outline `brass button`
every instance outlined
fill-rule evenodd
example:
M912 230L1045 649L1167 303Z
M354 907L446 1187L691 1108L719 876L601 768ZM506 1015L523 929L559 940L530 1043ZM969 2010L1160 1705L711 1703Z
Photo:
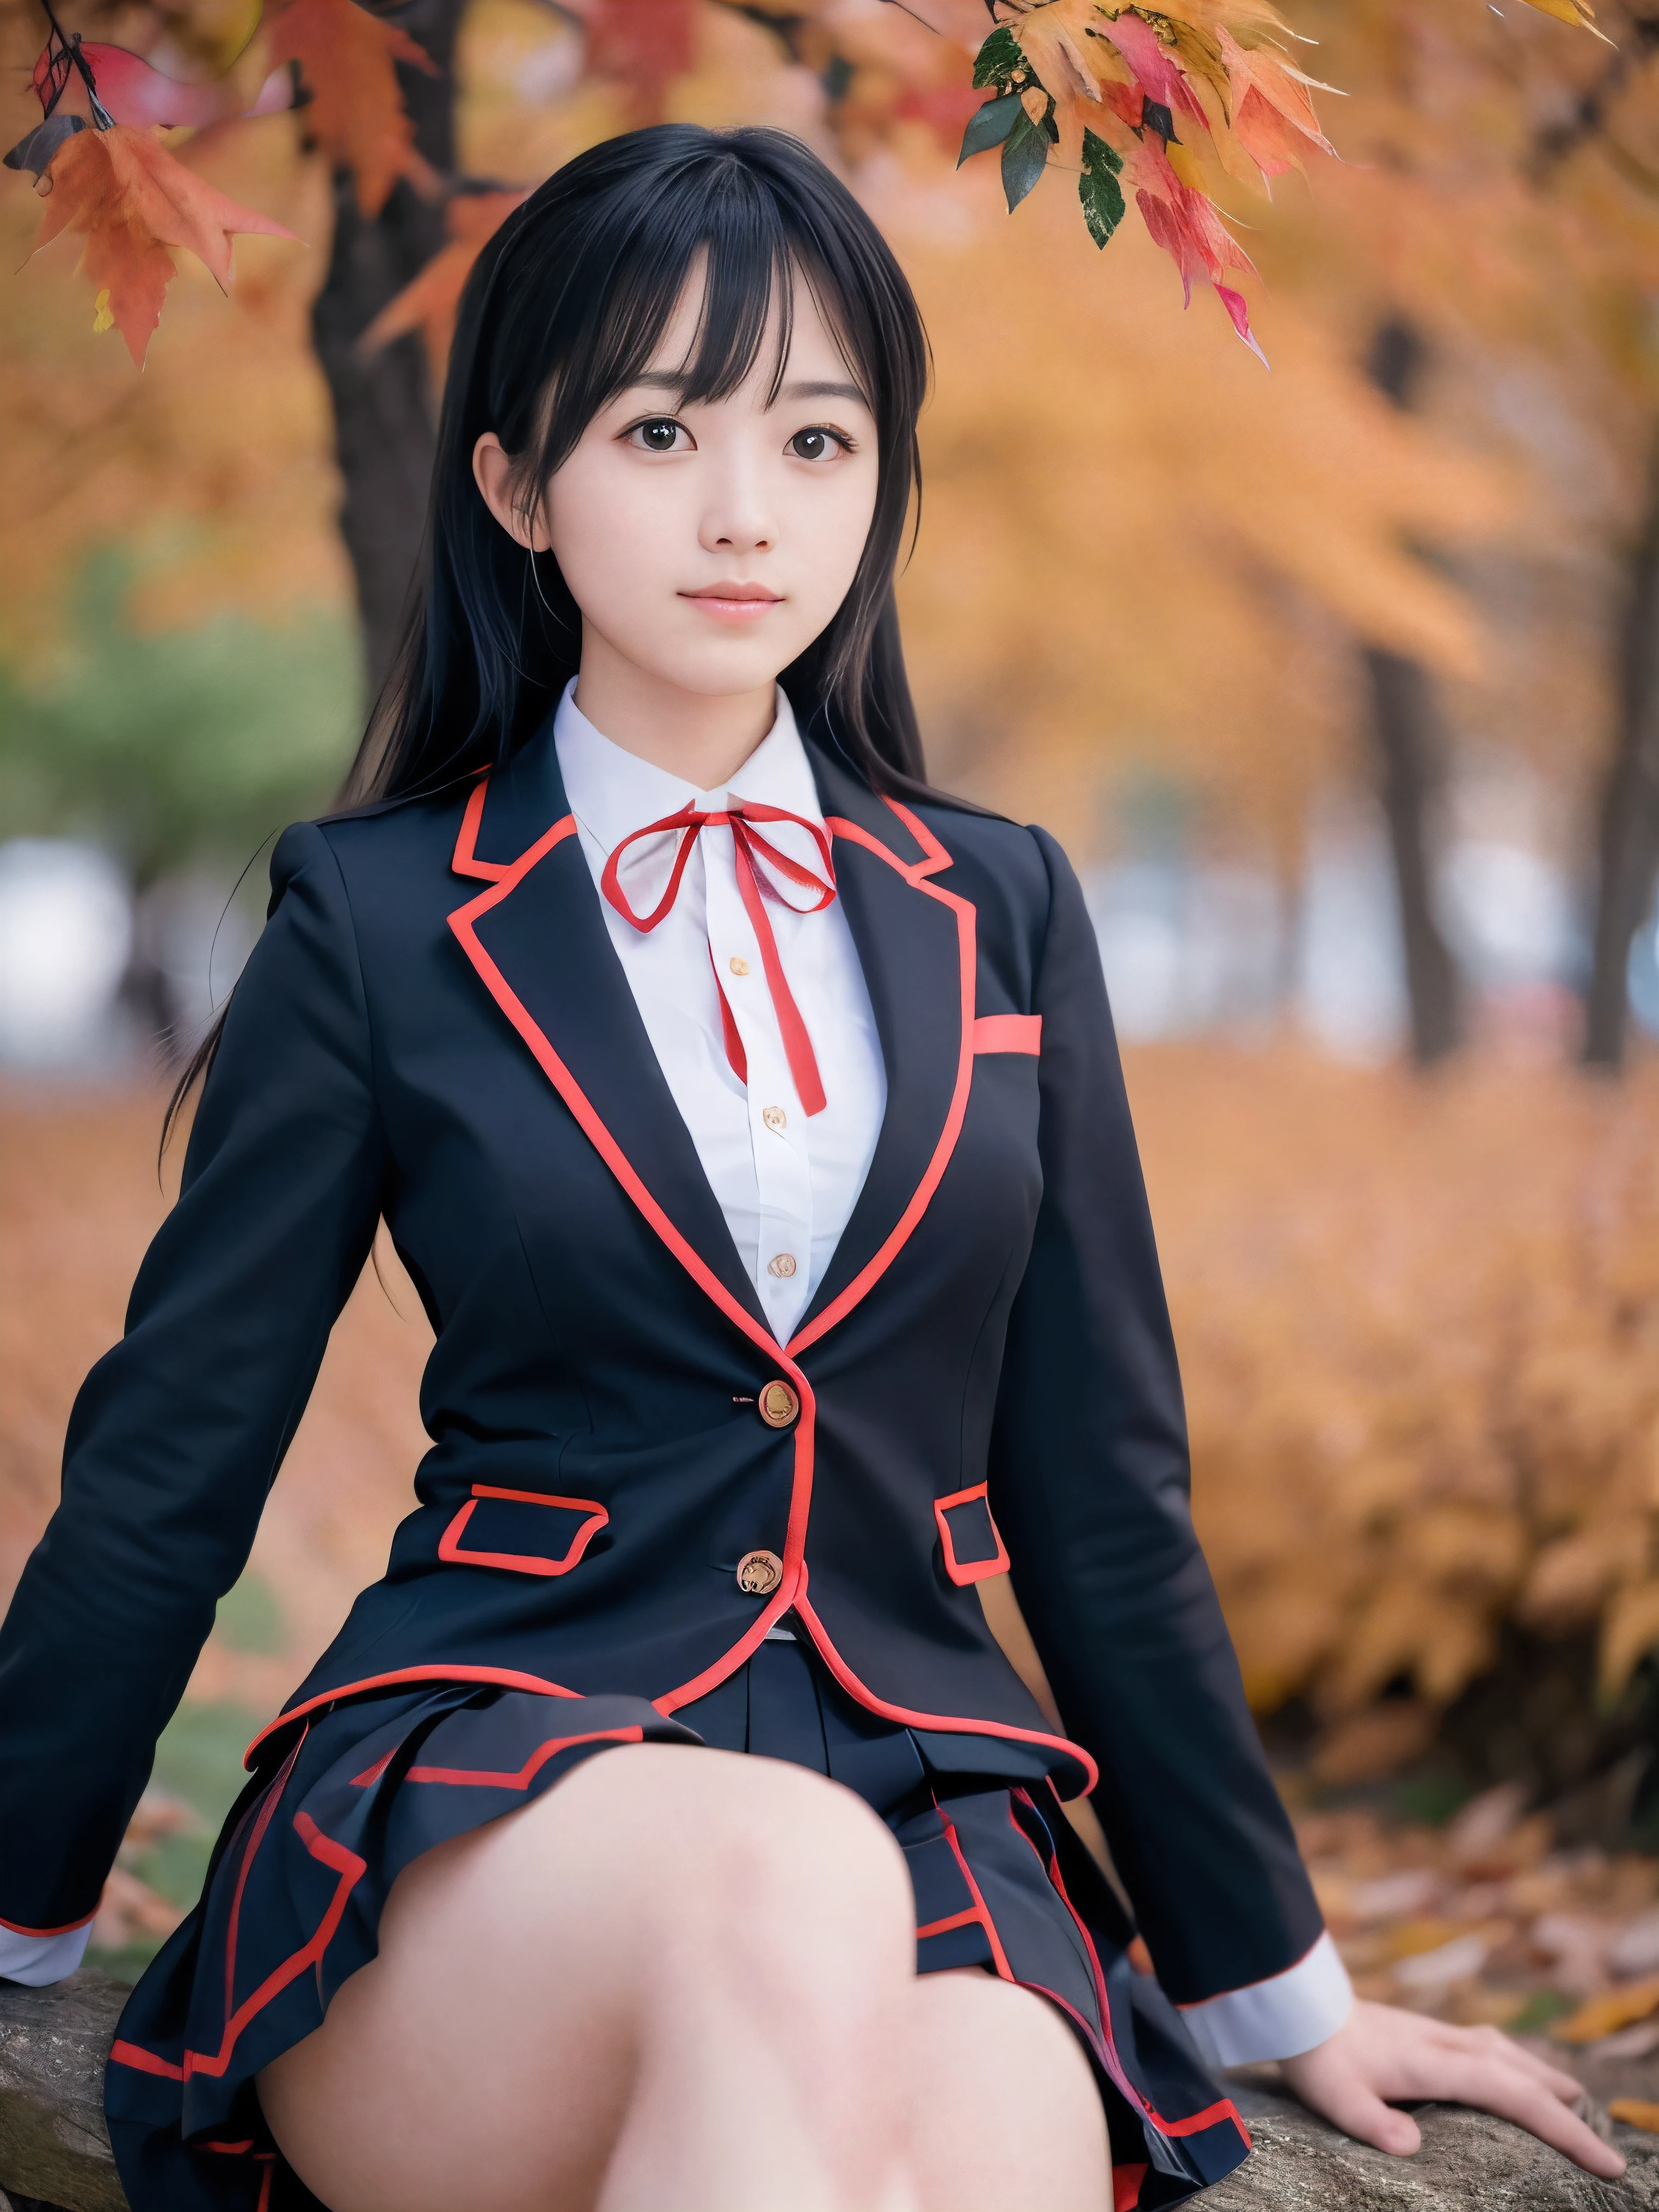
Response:
M772 1105L763 1108L762 1117L764 1124L770 1131L781 1132L787 1125L787 1115L785 1109L779 1106Z
M747 975L750 971L749 963L740 956L733 956L727 961L730 972L739 977Z
M797 1261L793 1255L784 1252L775 1255L768 1263L768 1272L775 1278L787 1279L793 1277L797 1273Z
M777 1555L767 1550L755 1550L746 1554L739 1562L736 1572L737 1586L746 1595L757 1597L767 1597L778 1588L783 1575L782 1562Z
M760 1395L758 1403L762 1419L775 1428L787 1427L795 1419L799 1410L799 1402L796 1393L788 1383L781 1380L774 1380L765 1386Z

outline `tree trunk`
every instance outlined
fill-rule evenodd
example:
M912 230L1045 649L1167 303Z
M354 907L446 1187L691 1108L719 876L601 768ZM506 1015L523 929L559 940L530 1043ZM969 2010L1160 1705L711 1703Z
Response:
M1433 1064L1457 1048L1462 1034L1462 991L1455 962L1443 936L1434 911L1431 832L1444 744L1427 673L1417 661L1379 648L1369 648L1364 655L1371 686L1373 728L1380 770L1380 792L1387 820L1397 887L1413 1057L1420 1066Z
M379 216L369 221L360 213L350 174L338 171L334 179L336 222L330 270L313 309L313 343L331 394L343 489L340 524L354 572L363 633L366 677L373 696L390 665L424 526L434 444L435 410L424 350L418 335L405 336L367 358L357 350L361 334L379 311L416 275L445 241L443 204L428 203L404 179L397 184ZM402 64L397 71L419 151L439 174L449 178L454 168L454 88L452 64L462 0L408 0L408 4L385 11L421 45L438 69L435 76Z
M1445 738L1429 674L1417 660L1371 647L1364 653L1372 699L1372 726L1396 883L1413 1058L1421 1066L1431 1065L1456 1048L1462 1036L1462 994L1456 963L1440 927L1433 897L1433 817L1443 776ZM1372 381L1396 407L1409 409L1423 361L1422 343L1410 324L1391 318L1376 331L1367 367Z
M1648 515L1632 567L1631 586L1620 641L1621 677L1615 745L1605 782L1600 824L1598 901L1592 972L1587 995L1585 1061L1612 1071L1622 1065L1628 1019L1628 965L1632 939L1650 910L1659 870L1659 455L1656 453Z

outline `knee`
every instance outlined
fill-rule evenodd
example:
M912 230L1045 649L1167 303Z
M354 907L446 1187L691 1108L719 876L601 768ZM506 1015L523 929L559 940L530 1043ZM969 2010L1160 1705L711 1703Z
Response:
M698 1819L686 1823L678 1884L685 1926L696 1932L701 1949L741 1966L746 1974L769 1977L774 1968L798 1986L801 1978L909 1974L914 1969L915 1915L911 1886L901 1849L885 1826L855 1794L817 1775L772 1760L709 1756L727 1771L706 1774L710 1788Z

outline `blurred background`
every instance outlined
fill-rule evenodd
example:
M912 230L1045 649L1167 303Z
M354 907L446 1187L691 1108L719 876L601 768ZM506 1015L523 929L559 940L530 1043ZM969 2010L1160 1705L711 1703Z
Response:
M833 161L885 228L921 297L937 359L920 541L901 584L907 641L935 781L1058 834L1085 878L1121 1036L1189 1393L1196 1509L1259 1717L1360 1987L1467 2019L1557 2029L1622 2063L1659 2051L1659 9L1614 0L1589 30L1504 0L1294 0L1291 18L1340 160L1220 197L1261 272L1244 284L1270 374L1130 219L1101 252L1054 175L1009 216L990 160L955 173L974 46L882 0L415 0L377 17L331 0L339 13L340 76L301 108L170 135L191 171L297 234L240 238L229 298L185 254L140 375L64 238L29 258L42 210L26 169L0 182L0 1595L49 1515L73 1390L118 1329L130 1279L177 1181L178 1146L155 1168L161 1099L258 933L273 833L330 802L386 659L420 523L449 318L466 259L521 192L584 145L650 118L781 124ZM243 1580L226 1602L105 1902L100 1954L131 1968L191 1903L242 1749L380 1565L423 1443L414 1409L426 1324L388 1253L349 1304ZM251 31L249 0L112 0L65 21L190 76ZM40 0L0 0L9 143L39 123Z

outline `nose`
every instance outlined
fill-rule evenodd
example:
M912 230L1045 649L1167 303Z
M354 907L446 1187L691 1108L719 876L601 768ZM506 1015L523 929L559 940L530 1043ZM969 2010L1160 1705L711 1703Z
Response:
M726 452L706 477L707 495L699 531L700 543L708 552L742 555L771 550L775 541L776 522L765 488L758 455L739 449Z

